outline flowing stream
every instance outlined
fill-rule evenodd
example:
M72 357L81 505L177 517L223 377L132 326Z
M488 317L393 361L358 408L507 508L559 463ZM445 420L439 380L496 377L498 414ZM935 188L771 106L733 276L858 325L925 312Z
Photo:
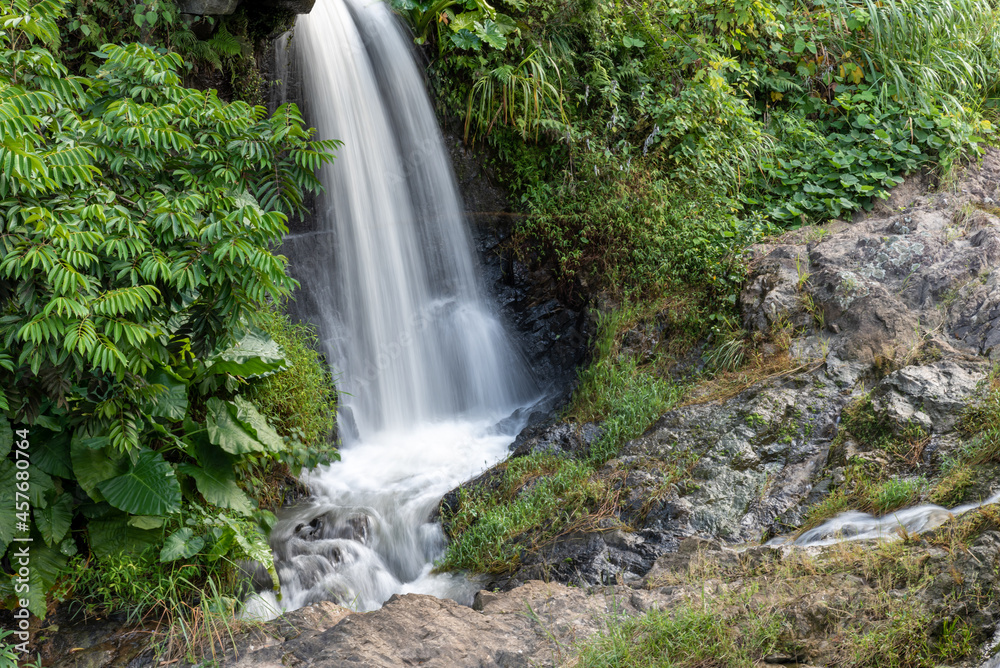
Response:
M437 124L412 53L412 42L385 4L368 0L319 0L310 14L298 17L289 52L280 53L279 64L289 56L301 73L307 119L321 138L343 140L336 162L320 173L327 192L317 201L315 230L287 237L285 246L307 298L299 312L317 325L341 393L342 461L306 474L312 500L281 517L270 538L282 586L281 602L264 593L249 603L249 615L264 617L326 598L362 611L378 608L394 593L420 592L466 600L476 587L464 578L430 574L432 562L442 554L445 537L432 515L444 493L503 458L522 423L517 417L538 392L531 373L482 293L461 202Z
M1000 502L1000 491L981 502L966 504L949 509L933 504L924 504L899 510L880 517L857 511L850 511L839 514L826 522L803 533L793 540L793 545L804 546L827 545L839 542L853 540L897 540L902 533L917 534L935 529L951 519L981 506ZM997 626L992 640L982 649L982 661L978 668L1000 668L1000 626ZM789 541L789 537L779 537L769 541L769 545L784 544Z
M804 532L794 540L795 545L826 545L847 540L882 539L899 537L900 533L918 534L937 528L949 519L984 505L1000 502L1000 491L981 503L966 504L950 509L933 504L925 504L895 511L880 517L857 511L850 511L842 513L822 524ZM782 543L780 537L771 543Z

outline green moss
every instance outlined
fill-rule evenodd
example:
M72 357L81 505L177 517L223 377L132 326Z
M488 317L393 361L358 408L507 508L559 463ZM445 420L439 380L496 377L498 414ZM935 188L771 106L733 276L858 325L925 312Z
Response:
M322 356L315 350L316 334L311 325L294 323L274 305L261 315L261 326L282 348L289 363L289 368L252 383L249 396L278 432L291 440L289 464L294 469L305 467L310 468L335 458L333 443L336 425L337 395L330 372Z

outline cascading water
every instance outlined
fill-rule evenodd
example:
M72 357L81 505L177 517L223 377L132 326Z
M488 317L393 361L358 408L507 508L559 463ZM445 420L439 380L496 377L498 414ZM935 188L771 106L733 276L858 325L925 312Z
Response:
M950 509L933 504L925 504L896 511L880 517L856 511L844 512L822 524L804 532L793 541L797 545L824 545L849 540L881 539L898 537L901 532L916 534L931 530L940 526L950 518L956 517L981 506L1000 502L1000 492L980 503L966 504ZM771 544L784 543L782 538L772 540Z
M292 42L309 120L321 138L343 140L336 163L320 173L327 192L317 202L318 230L286 238L286 248L307 297L300 313L317 325L342 393L341 425L353 425L341 451L342 461L306 475L313 499L281 519L270 537L284 593L280 607L290 610L320 599L331 599L364 611L377 608L395 592L415 591L462 598L470 589L464 579L430 575L431 562L445 546L441 528L429 519L443 494L503 457L519 425L517 420L503 420L537 392L523 360L482 297L462 209L449 161L406 36L385 4L368 0L320 0L309 15L299 17ZM264 596L250 606L279 606ZM259 607L249 614L268 617Z

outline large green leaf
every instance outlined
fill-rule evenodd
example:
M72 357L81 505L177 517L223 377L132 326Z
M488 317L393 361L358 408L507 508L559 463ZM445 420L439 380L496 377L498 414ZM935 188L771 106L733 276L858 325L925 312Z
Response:
M0 458L6 458L10 452L13 444L13 430L7 418L0 414Z
M163 387L146 406L147 414L154 417L159 417L174 421L182 421L188 411L187 384L170 373L162 369L156 369L147 376L147 381L151 384Z
M266 376L284 368L287 364L284 354L279 345L264 333L258 330L250 329L236 345L220 354L209 369L208 374L216 374L227 373L248 378Z
M94 501L103 501L104 497L100 492L98 488L99 483L110 479L124 472L125 457L116 453L110 455L102 444L107 440L83 439L74 438L71 443L71 459L74 473L78 483Z
M279 452L285 450L285 442L268 423L265 417L261 415L254 405L242 397L236 397L233 402L236 407L236 416L244 428L248 431L271 452Z
M140 515L155 515L171 513L179 510L181 502L181 491L173 469L169 463L164 460L161 454L145 448L139 454L136 462L126 473L98 483L98 488L110 504L129 513Z
M208 400L207 407L206 425L210 441L230 454L242 454L265 451L266 447L255 438L236 418L237 409L234 405L213 397Z
M265 567L271 576L274 590L280 594L280 583L273 559L273 554L265 538L255 526L244 524L240 525L232 519L224 516L221 518L234 533L234 538L246 558L259 563Z
M41 414L35 420L32 426L43 428L55 433L63 432L63 425L58 418L50 415Z
M212 562L216 561L227 554L230 550L235 540L236 530L230 527L223 529L215 528L211 531L215 534L215 541L206 556L208 561Z
M250 500L236 483L232 469L208 469L186 464L178 467L179 471L193 478L199 491L206 501L219 507L233 510L245 515L252 514L254 507Z
M73 514L73 500L71 494L65 493L44 509L34 508L35 523L47 545L54 546L64 538L70 527Z
M41 470L50 475L66 479L73 479L73 473L70 452L70 445L71 441L68 433L64 432L57 434L43 434L39 437L33 437L31 443L31 462Z
M15 534L16 516L15 507L15 466L9 459L1 459L0 464L0 503L3 509L0 513L0 555L5 553Z
M90 547L94 554L101 558L121 553L140 554L148 547L159 542L162 532L154 530L147 530L132 526L128 522L128 516L123 513L119 513L100 519L91 519L87 525Z
M128 521L128 525L141 529L156 529L162 527L164 523L164 518L161 516L131 516Z
M499 50L505 49L507 44L507 39L502 30L502 27L495 22L489 19L485 19L474 24L476 35L485 42Z
M56 581L63 572L67 562L67 558L57 550L45 546L35 541L30 548L30 566L28 599L29 603L28 608L30 612L40 619L44 619L47 612L47 594Z
M188 559L196 554L204 547L205 543L204 538L198 536L194 536L193 529L185 527L170 535L166 540L160 554L160 559L161 563L171 562L180 559Z
M32 506L36 508L45 508L48 504L48 500L50 493L55 491L55 485L51 477L37 468L36 466L32 465L27 468L30 482L28 494Z

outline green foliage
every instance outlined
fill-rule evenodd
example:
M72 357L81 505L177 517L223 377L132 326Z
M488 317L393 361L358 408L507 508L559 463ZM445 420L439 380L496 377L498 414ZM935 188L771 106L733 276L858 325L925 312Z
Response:
M918 3L864 1L855 3L840 0L831 4L831 13L850 30L843 40L843 49L855 56L868 72L881 74L880 89L882 103L892 98L906 100L919 107L934 108L943 101L950 112L959 116L969 100L995 88L1000 44L997 27L1000 16L994 6L980 0L924 0Z
M737 613L687 603L672 611L653 610L637 618L622 617L610 619L606 630L584 644L578 665L586 668L646 666L654 665L670 668L716 665L734 668L750 668L781 646L783 619L779 613L751 602L740 605Z
M295 473L301 467L309 468L328 463L331 457L330 443L335 431L337 396L329 370L323 358L315 349L316 335L312 327L303 323L293 323L273 305L262 313L261 327L280 346L288 365L284 370L253 381L250 385L248 395L280 435L289 439L288 454L285 461Z
M146 0L139 2L124 0L73 0L68 3L66 20L60 26L62 37L59 53L72 71L90 75L95 74L102 63L100 48L107 43L122 44L136 42L153 45L160 49L177 53L185 58L184 68L192 77L209 68L222 71L230 83L232 96L252 104L263 102L264 82L255 61L254 46L261 39L293 25L294 15L285 10L255 6L252 13L241 7L232 15L221 17L182 17L174 0ZM199 38L194 32L211 34L205 39Z
M17 0L0 19L7 30L0 34L0 118L6 138L0 148L0 334L6 351L0 359L0 424L0 479L14 478L13 462L30 454L30 499L17 521L29 525L35 540L31 610L43 617L46 595L67 559L82 548L102 559L121 553L158 553L168 528L199 515L181 553L187 554L202 540L211 561L232 553L270 565L270 552L247 516L255 509L239 485L240 475L262 462L288 457L286 443L239 390L244 380L273 373L286 365L283 350L255 327L263 302L285 298L296 285L285 273L285 260L270 251L286 231L286 213L301 210L304 192L320 187L313 172L331 159L335 142L314 142L293 105L280 108L273 116L244 103L224 104L214 94L180 86L180 56L141 45L103 45L96 77L74 76L43 44L55 42L62 3L52 0L33 5ZM29 426L12 450L9 420ZM0 521L0 547L6 550L15 526ZM12 485L0 489L2 503L16 507ZM161 20L143 13L142 26Z
M844 470L845 480L823 500L809 508L802 529L815 526L846 510L857 510L878 515L882 515L914 504L928 488L927 480L921 476L909 478L892 477L887 474L883 466L858 460L849 464Z
M763 203L777 205L769 211L776 219L790 221L820 221L854 211L871 208L873 198L887 198L889 189L903 181L900 176L937 161L943 172L949 171L962 147L973 145L983 140L976 135L980 125L944 112L938 107L930 106L924 111L909 110L891 101L879 104L871 89L854 94L845 93L837 97L831 107L833 116L819 125L781 112L775 114L774 124L781 141L774 159L761 164L767 180L767 190L760 196Z
M798 551L763 563L755 561L720 567L712 552L697 552L685 568L666 574L655 583L676 585L679 602L665 610L653 610L642 616L610 615L604 630L580 644L579 666L670 666L681 668L712 666L756 666L767 661L768 655L802 656L820 631L838 639L813 659L824 664L856 668L927 668L944 665L957 665L973 656L978 642L984 640L960 604L970 596L992 596L992 591L972 585L958 601L929 606L925 595L931 578L950 578L948 570L962 550L954 550L939 567L929 568L927 545L916 547L904 540L874 544L841 543L813 557ZM850 597L850 604L833 618L802 626L800 616L788 612L804 602L827 600L825 592L843 582L846 573L865 582L865 586ZM985 524L996 526L996 516Z
M416 43L423 44L433 35L442 43L458 49L480 51L485 43L493 48L502 50L508 45L508 36L517 30L511 18L498 12L484 0L435 0L420 2L413 0L393 0L392 4L408 21L414 30ZM515 0L512 5L522 8L526 3L522 0Z
M911 459L926 443L927 435L920 426L912 423L902 426L896 425L886 413L877 411L870 395L866 395L844 407L841 418L841 428L864 447L877 449L897 459Z
M726 315L742 280L741 255L746 246L781 227L843 216L870 206L910 171L935 167L946 176L962 155L975 150L991 127L976 111L996 80L997 9L980 1L891 3L838 0L813 5L770 0L731 3L697 0L652 3L573 1L506 4L516 26L516 45L473 53L442 39L431 71L446 113L465 116L467 136L485 138L494 148L503 173L529 215L520 226L521 237L557 260L562 277L617 292L656 293L680 286L702 288L704 312ZM417 20L409 4L404 12L421 36L437 15L428 3Z
M512 571L519 562L523 550L539 546L584 521L588 514L598 509L609 493L606 483L596 478L591 464L551 455L534 455L510 460L502 465L502 477L495 488L477 487L470 492L461 488L457 506L444 514L443 519L455 539L450 542L446 554L436 566L443 570L463 569L478 572L499 573Z
M158 659L170 662L182 659L195 665L209 665L201 662L212 657L214 644L228 640L243 623L233 619L238 600L230 594L235 584L232 580L233 569L221 561L208 565L201 559L160 563L152 553L139 557L121 553L87 561L77 556L70 563L58 596L72 599L74 605L90 614L104 616L113 614L131 624L145 623L151 635L151 640ZM197 592L198 596L192 600L191 592ZM176 544L168 539L168 547Z
M472 118L477 120L477 131L488 134L497 124L513 126L525 139L533 129L536 137L548 109L558 110L559 117L565 119L562 104L561 78L558 67L552 58L537 48L515 65L505 64L481 74L474 83L469 95L465 135L468 141Z
M682 396L682 388L659 375L654 364L642 364L633 356L620 352L617 338L635 322L636 312L634 308L624 308L609 314L600 315L598 321L599 330L592 363L581 374L578 386L567 416L578 422L601 421L602 435L592 446L591 458L599 464L616 455L618 450L625 442L642 434L657 418L676 404Z

